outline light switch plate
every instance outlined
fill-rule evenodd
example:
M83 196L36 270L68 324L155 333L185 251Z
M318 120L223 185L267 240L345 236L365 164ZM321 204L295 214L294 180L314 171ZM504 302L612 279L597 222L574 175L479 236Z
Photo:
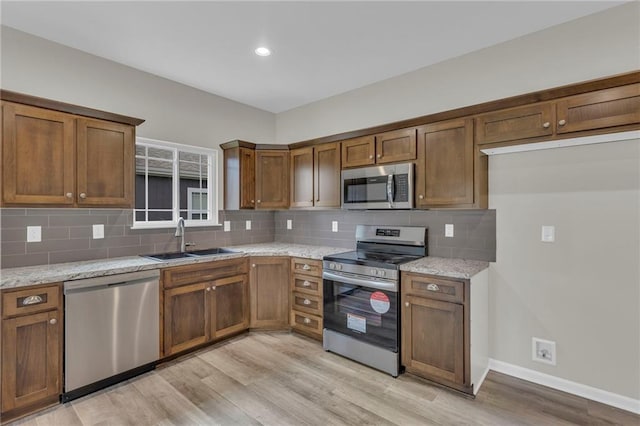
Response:
M223 231L226 232L230 232L230 221L223 221Z
M541 241L544 242L554 242L555 240L555 226L547 225L543 225L541 231Z
M27 242L41 242L41 226L27 226Z
M94 224L93 227L93 239L103 239L104 237L104 225L102 224Z
M332 232L338 232L338 221L332 221Z
M286 225L287 229L288 230L292 230L292 221L291 219L287 219Z
M251 230L252 228L251 220L246 220L246 230Z
M445 224L445 237L454 237L454 225L452 224Z

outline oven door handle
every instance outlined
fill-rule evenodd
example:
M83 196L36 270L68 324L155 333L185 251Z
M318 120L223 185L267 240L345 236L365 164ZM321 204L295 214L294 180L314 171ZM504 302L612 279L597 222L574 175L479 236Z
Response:
M398 292L398 283L389 283L383 282L358 279L353 278L335 274L330 272L325 271L323 274L323 279L331 280L336 282L376 289L393 292Z
M395 193L394 195L394 177L393 173L388 175L387 184L387 198L390 207L393 207Z

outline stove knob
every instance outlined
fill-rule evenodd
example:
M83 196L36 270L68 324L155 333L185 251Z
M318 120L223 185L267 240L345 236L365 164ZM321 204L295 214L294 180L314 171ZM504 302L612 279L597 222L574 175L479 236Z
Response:
M336 269L336 264L332 262L332 263L329 264L329 268L332 269Z
M371 273L372 276L376 276L377 274L377 270L375 269L371 269L370 273Z
M338 270L342 270L342 264L337 264L336 266Z
M385 272L384 270L380 270L379 272L379 276L383 277L385 276Z

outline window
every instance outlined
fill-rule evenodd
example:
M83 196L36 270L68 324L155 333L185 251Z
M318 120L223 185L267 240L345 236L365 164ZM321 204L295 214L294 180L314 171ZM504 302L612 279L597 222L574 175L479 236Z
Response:
M185 226L218 226L218 212L216 202L217 151L210 149L172 143L137 137L136 142L136 195L133 224L133 228L152 228L175 227L179 218L185 218Z

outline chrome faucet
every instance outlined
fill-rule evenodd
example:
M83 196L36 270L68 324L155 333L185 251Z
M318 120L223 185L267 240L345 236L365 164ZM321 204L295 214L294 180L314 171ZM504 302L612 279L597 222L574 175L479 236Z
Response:
M175 233L175 237L180 237L180 252L184 252L186 251L186 247L184 234L185 230L184 219L180 217L177 223L176 231Z

